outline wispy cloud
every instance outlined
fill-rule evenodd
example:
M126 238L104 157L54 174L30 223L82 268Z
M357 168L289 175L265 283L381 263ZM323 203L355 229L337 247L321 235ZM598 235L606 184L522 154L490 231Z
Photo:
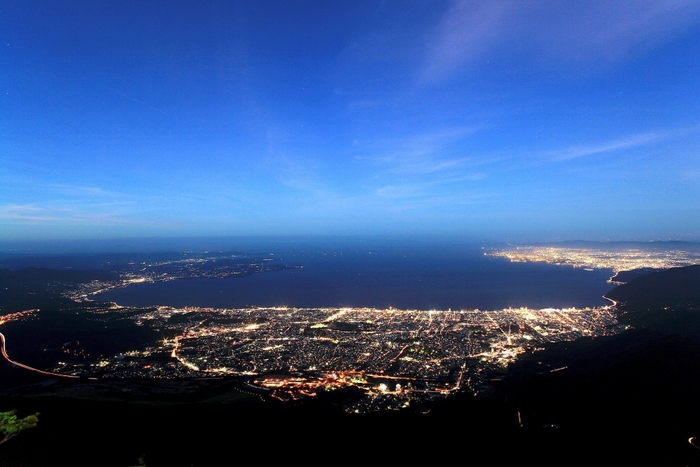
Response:
M612 141L590 146L574 146L547 154L549 159L555 161L563 161L575 159L583 157L608 153L631 148L647 144L661 139L660 134L651 132L635 135Z
M107 199L114 201L119 199L128 200L133 200L140 197L138 194L109 190L95 185L84 185L65 183L55 183L43 180L39 180L29 174L0 172L0 180L5 185L4 188L15 187L25 193L35 192L51 198L58 196L92 200L101 199Z
M380 155L369 157L357 157L356 160L361 161L369 160L374 164L381 167L386 172L410 176L417 176L441 173L454 173L468 167L479 166L480 162L468 157L451 155L450 145L458 142L471 133L477 128L460 128L421 134L382 143L377 148Z
M533 35L533 46L541 47L544 53L554 58L588 62L592 60L599 63L626 60L669 41L695 24L700 20L700 4L693 0L638 0L633 3L623 0L599 0L574 6L562 4L558 7L545 9L541 4L528 13L527 25Z
M446 190L440 188L448 182L441 180L437 181L422 183L396 183L377 188L374 193L377 197L387 199L423 198L427 199L444 198ZM460 196L465 196L482 198L490 195L483 193L477 195L471 192L465 193L460 190ZM451 195L450 199L454 198Z
M652 144L665 140L700 130L700 126L696 125L695 126L671 130L662 130L635 134L611 141L585 146L573 146L558 150L545 153L545 157L552 161L564 161L576 159L584 157L616 152L619 151Z
M597 0L586 2L555 2L485 1L456 0L446 12L439 24L427 38L428 44L418 78L419 84L431 84L448 79L456 74L463 73L491 58L531 64L539 68L546 62L548 67L555 67L584 65L591 70L635 57L672 39L700 22L700 3L693 0L638 0L632 4L622 0ZM598 67L589 67L594 62Z
M498 42L506 29L503 24L507 14L514 9L514 4L510 2L476 2L465 0L461 0L454 3L448 11L431 39L424 67L421 71L419 80L424 83L440 81L448 77L466 63L478 58Z
M358 162L368 164L377 171L371 179L365 181L365 188L373 203L386 208L406 210L415 209L450 209L456 205L479 203L491 196L487 187L476 182L488 178L491 167L498 161L482 155L465 155L465 139L478 128L458 128L441 130L418 134L377 144L374 149L378 154L371 157L357 157Z
M136 195L124 193L106 190L100 187L94 186L89 186L65 184L45 184L42 186L46 189L56 191L66 195L94 198L119 198L132 199Z
M69 206L29 204L8 204L6 205L0 205L0 218L9 221L17 221L28 224L60 224L97 225L130 223L131 222L119 215L119 213L105 210L105 206L101 206L97 209L90 211Z
M323 178L319 160L301 157L294 158L284 155L276 155L270 159L270 163L274 168L278 182L284 186L306 193L318 198L333 196L329 193L329 189Z
M384 186L377 189L375 193L378 197L395 199L402 198L420 197L425 196L424 186L411 184L413 185L401 185L397 186L393 185Z
M0 203L0 221L16 224L52 226L50 225L96 226L125 225L142 225L143 213L152 203L164 202L166 198L133 193L126 193L104 189L98 186L38 181L25 177L7 177L7 184L3 187L4 203Z

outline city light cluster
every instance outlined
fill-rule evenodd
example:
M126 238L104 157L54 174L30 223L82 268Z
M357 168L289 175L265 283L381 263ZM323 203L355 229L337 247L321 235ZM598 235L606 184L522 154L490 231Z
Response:
M511 308L494 311L469 310L453 311L436 311L360 308L264 308L229 309L156 307L136 314L134 308L112 308L101 311L108 314L120 313L138 325L158 329L165 337L156 346L99 359L89 364L64 362L52 370L66 374L105 378L134 378L237 377L245 380L247 389L264 396L287 401L316 396L321 393L351 387L361 390L363 396L346 405L346 410L360 412L405 407L460 391L477 394L490 391L488 382L503 375L507 365L527 350L536 350L548 343L615 334L621 330L614 307L547 309Z
M673 250L662 250L631 248L616 249L576 248L546 246L520 246L485 253L485 256L506 258L512 262L540 262L558 265L565 265L577 268L598 269L610 269L615 273L638 269L665 269L700 264L700 253L677 249ZM615 282L612 277L610 282Z

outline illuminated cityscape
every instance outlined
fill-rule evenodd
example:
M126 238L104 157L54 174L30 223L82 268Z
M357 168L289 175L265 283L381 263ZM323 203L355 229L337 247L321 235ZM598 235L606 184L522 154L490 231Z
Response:
M273 262L273 258L246 258L228 254L205 255L126 263L111 277L82 283L65 289L61 295L83 305L82 319L124 323L155 332L148 344L134 344L114 354L93 354L68 341L49 367L35 368L13 361L25 369L72 378L124 380L149 379L165 380L226 378L235 382L237 389L270 400L291 401L335 394L339 403L347 412L368 412L417 406L458 392L481 395L494 391L491 383L503 377L509 365L526 352L536 352L551 343L617 334L628 327L618 323L618 310L613 306L556 309L510 308L498 310L410 310L390 308L329 307L325 308L271 307L219 308L159 306L144 308L92 301L95 296L113 288L185 278L220 278L296 267ZM486 257L501 257L513 262L539 262L590 269L603 268L618 272L639 269L661 269L700 263L700 254L682 250L540 247L527 246L486 252ZM4 315L0 324L38 318L37 309Z
M131 346L128 351L102 355L91 354L69 342L50 368L26 368L74 378L105 379L141 379L226 378L236 381L239 390L254 393L262 398L289 401L312 398L336 391L352 395L338 397L345 411L360 412L405 408L456 393L487 394L493 390L491 383L503 377L509 365L525 352L536 352L550 343L617 334L627 328L617 323L618 310L613 306L556 309L508 308L494 311L470 310L416 310L345 307L311 308L277 307L218 308L161 306L145 308L121 306L115 303L93 302L91 298L110 289L146 282L168 281L183 278L217 278L251 274L294 267L273 262L273 258L244 258L233 255L210 255L126 264L110 279L93 280L64 290L63 296L85 305L85 320L115 320L154 331L161 337L147 345ZM673 248L661 251L639 248L574 248L525 246L486 252L487 257L501 257L513 262L541 262L587 269L603 268L618 272L639 269L661 269L700 263L700 254ZM5 315L0 323L36 318L37 309Z
M236 377L241 379L243 388L265 397L286 401L317 396L321 393L346 388L360 389L363 395L343 404L346 411L361 412L402 408L462 391L480 395L490 391L489 382L503 375L508 364L525 351L535 351L546 343L609 335L622 331L624 327L617 324L616 311L611 307L552 309L513 308L496 311L465 310L429 311L358 308L263 308L229 309L159 307L143 310L117 306L93 311L102 319L119 314L139 325L159 330L165 337L155 346L98 359L72 359L58 363L52 372L94 378L151 378Z
M616 273L638 269L665 269L700 264L700 253L683 250L655 250L634 248L624 249L576 248L545 246L519 246L485 253L486 256L506 258L512 262L541 262L559 265L566 265L578 268L603 269L611 269ZM615 282L614 275L609 282Z

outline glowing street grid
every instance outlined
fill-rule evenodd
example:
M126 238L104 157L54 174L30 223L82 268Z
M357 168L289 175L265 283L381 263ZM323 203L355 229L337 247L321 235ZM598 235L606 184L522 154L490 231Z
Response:
M507 258L512 262L542 262L559 265L568 265L573 267L611 269L616 273L623 271L648 268L653 269L665 269L700 264L700 253L683 250L645 250L632 248L619 250L579 248L547 247L522 246L485 253L486 256ZM615 282L613 277L609 282Z
M361 412L403 407L462 391L476 394L489 391L488 381L500 377L508 363L527 350L536 350L545 343L574 340L580 337L612 335L625 329L617 323L615 308L606 306L593 308L545 309L514 308L497 311L427 311L356 308L270 308L224 309L159 307L130 317L140 326L150 326L171 337L164 338L157 347L113 356L87 365L60 364L54 371L79 375L124 378L162 378L232 376L245 377L248 387L270 397L286 400L317 396L320 392L350 387L359 388L363 395L344 406L347 411ZM134 311L118 307L107 312Z

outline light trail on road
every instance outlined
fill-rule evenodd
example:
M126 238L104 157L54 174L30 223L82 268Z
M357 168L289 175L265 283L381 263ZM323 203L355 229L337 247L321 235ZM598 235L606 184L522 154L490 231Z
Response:
M39 373L45 375L52 376L75 379L81 379L81 377L73 375L68 375L41 370L18 362L11 359L8 355L6 351L6 339L4 334L0 333L1 349L2 356L11 364L20 368ZM92 380L96 380L99 378L91 377L86 378Z
M691 437L688 439L688 443L695 448L700 450L700 446L698 443L698 438L696 437Z

